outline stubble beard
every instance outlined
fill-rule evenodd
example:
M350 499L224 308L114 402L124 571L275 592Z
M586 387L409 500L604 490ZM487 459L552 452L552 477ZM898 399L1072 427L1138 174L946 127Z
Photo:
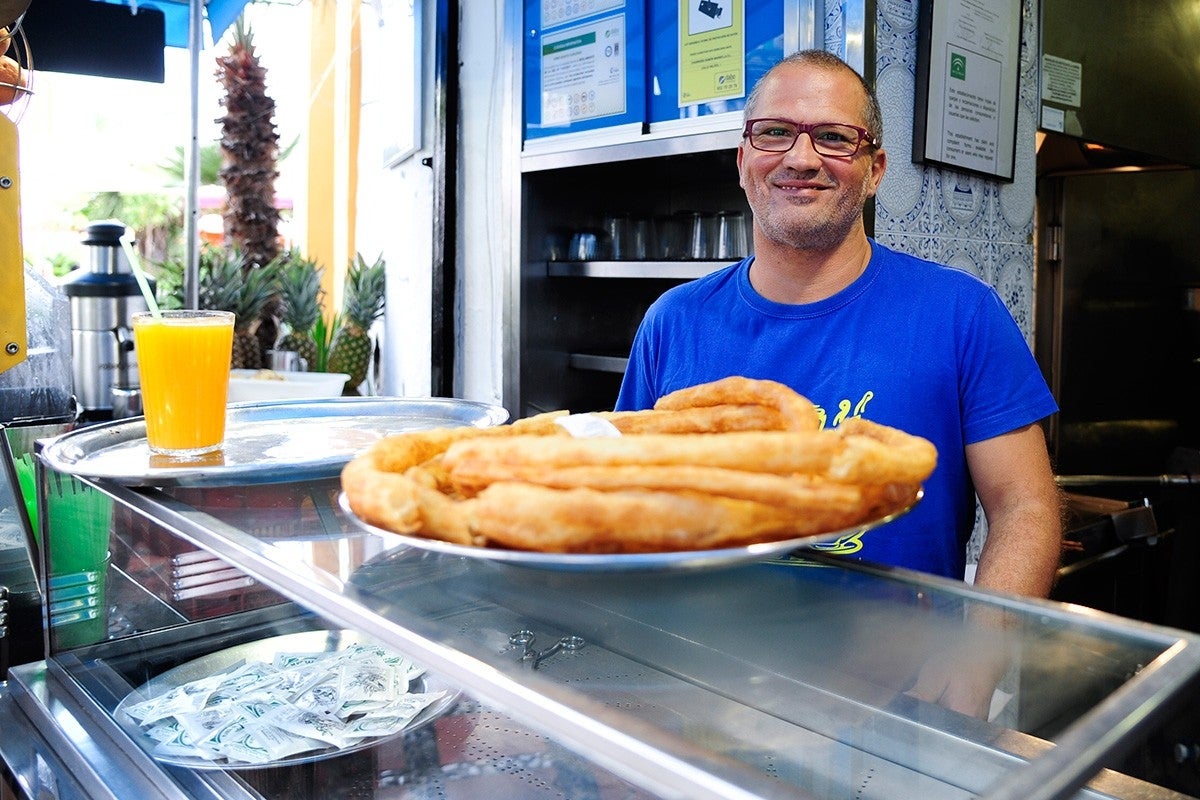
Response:
M794 202L767 194L751 205L757 227L772 241L791 249L809 251L826 251L834 249L844 242L859 222L867 198L870 178L868 173L857 192L841 192L834 206L825 213L811 209L812 202ZM835 188L828 191L839 191Z

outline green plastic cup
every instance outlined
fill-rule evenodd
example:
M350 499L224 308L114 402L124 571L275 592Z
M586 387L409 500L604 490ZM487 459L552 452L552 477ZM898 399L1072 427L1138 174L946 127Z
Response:
M67 475L48 470L46 477L47 488L46 505L49 554L49 590L47 598L52 640L56 650L99 642L107 637L106 575L109 557L109 541L113 507L111 498Z

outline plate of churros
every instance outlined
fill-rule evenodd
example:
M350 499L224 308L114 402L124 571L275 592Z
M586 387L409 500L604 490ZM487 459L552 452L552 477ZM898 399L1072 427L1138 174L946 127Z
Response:
M397 544L421 550L514 566L559 571L582 572L639 572L709 570L781 558L799 548L843 541L857 542L862 535L901 516L920 500L923 493L919 491L912 504L887 515L851 529L748 544L743 546L669 551L601 553L528 551L487 545L482 546L459 544L435 538L397 533L372 525L357 518L349 508L345 492L338 497L341 507L360 528L375 534L394 538Z
M926 439L855 416L830 429L823 429L814 404L787 386L773 381L732 377L672 392L644 411L575 415L556 411L489 428L444 428L407 432L384 438L350 461L341 472L341 506L357 524L372 532L399 537L403 543L428 550L533 567L588 570L670 569L717 566L774 557L795 548L878 527L905 513L922 497L922 485L936 467L937 451ZM574 416L588 416L592 425L565 424ZM579 429L608 431L603 435L577 435Z

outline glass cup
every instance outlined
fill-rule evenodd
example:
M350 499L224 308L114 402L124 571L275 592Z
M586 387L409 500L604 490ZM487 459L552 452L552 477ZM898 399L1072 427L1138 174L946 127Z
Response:
M199 310L164 310L157 318L151 311L133 314L133 329L138 360L148 444L152 452L179 458L190 458L219 449L223 445L234 319L231 312Z
M698 214L693 211L678 211L672 214L656 220L659 248L658 255L662 260L671 261L688 260L693 258L693 234Z
M268 350L267 353L269 369L276 372L293 372L297 371L304 372L308 371L308 361L300 355L298 351L284 350Z
M652 242L654 241L653 220L647 216L631 216L628 221L628 244L625 258L632 260L645 260L651 256L652 250Z
M719 259L736 258L740 259L748 255L746 238L745 217L741 212L733 211L721 211L717 216L717 226L715 238L715 257Z
M608 245L607 234L601 231L588 229L576 232L571 238L568 250L568 260L585 261L604 260L609 258L610 249Z
M689 223L690 232L688 241L689 245L688 258L695 260L706 260L714 258L713 230L716 218L713 214L692 213Z
M603 220L603 230L608 242L611 256L614 260L629 260L629 233L628 216L609 216Z
M53 644L60 649L99 642L106 638L107 620L106 580L109 562L109 544L113 505L110 497L70 477L56 472L48 472L46 479L47 492L45 509L48 516L50 574L47 610Z

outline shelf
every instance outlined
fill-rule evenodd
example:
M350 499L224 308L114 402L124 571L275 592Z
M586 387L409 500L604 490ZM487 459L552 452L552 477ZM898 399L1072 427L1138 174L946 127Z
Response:
M707 124L708 128L692 132L682 129L670 129L652 132L627 141L612 141L602 137L584 137L557 142L540 142L536 140L526 143L520 162L521 171L525 173L579 166L670 156L692 155L696 153L736 149L741 138L740 117L734 126L716 130L712 129L713 124L731 125L726 119Z
M568 359L568 365L572 368L583 370L623 374L628 364L628 358L624 357L582 353L570 353Z
M734 260L723 259L699 261L547 261L547 275L553 277L693 280L732 264Z

